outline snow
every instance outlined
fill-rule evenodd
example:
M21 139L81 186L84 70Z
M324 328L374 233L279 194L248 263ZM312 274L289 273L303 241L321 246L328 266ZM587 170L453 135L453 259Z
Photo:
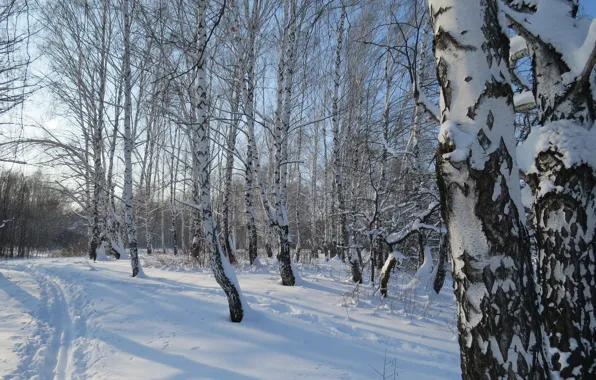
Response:
M419 286L421 289L428 290L432 290L433 283L436 272L437 267L433 265L433 262L430 248L427 244L424 247L424 260L422 265L420 266L411 282L406 286L409 288L414 288Z
M106 242L102 242L98 247L96 250L96 260L99 261L107 261L109 260L106 253L106 249L105 244L107 244Z
M517 147L517 158L520 169L527 174L535 173L537 169L535 165L535 160L539 153L547 151L550 148L555 148L557 152L561 154L559 158L567 168L584 163L596 169L596 155L593 148L596 147L596 127L589 130L568 120L560 120L532 130L525 141Z
M534 200L534 196L532 192L531 186L530 186L526 184L526 185L522 187L521 192L522 204L523 204L525 208L531 209L533 206Z
M443 154L443 158L455 162L465 161L469 157L471 146L476 140L476 134L475 136L476 127L473 125L464 125L464 123L459 123L449 120L442 123L439 134L439 142L444 143L448 141L453 142L456 148L453 152Z
M129 258L127 251L115 242L112 241L111 244L112 249L116 251L120 256L121 259L126 258L124 257Z
M417 103L423 106L426 111L431 114L434 120L439 120L441 114L440 109L440 107L435 103L428 99L428 98L424 92L424 91L420 89L418 93L418 96Z
M532 91L525 91L521 93L514 95L514 103L516 111L521 112L533 108L535 105L535 100Z
M528 49L526 41L523 37L518 35L511 37L510 42L510 61L514 62L515 61L525 55Z
M439 228L435 226L429 225L422 222L439 206L439 202L430 202L427 209L419 213L412 215L413 220L400 230L400 231L389 234L386 238L386 243L392 245L400 242L407 236L414 231L418 231L421 229L428 229L440 233L447 232L443 229Z
M125 260L92 263L82 258L14 260L0 264L0 378L14 379L237 379L380 379L384 367L397 371L400 378L433 379L460 379L459 352L456 337L454 298L449 284L426 314L405 313L412 303L426 304L426 299L409 296L409 304L397 297L383 300L370 295L367 287L361 287L358 302L346 302L346 297L356 289L348 280L347 266L341 262L318 260L310 267L300 266L302 279L300 286L286 287L278 285L276 269L263 273L239 272L237 279L252 310L239 325L230 322L226 297L215 281L210 271L176 266L173 270L153 266L149 260L156 260L156 255L149 257L141 256L148 278L140 279L130 277L130 263Z
M596 45L596 21L584 16L574 20L570 14L570 9L567 3L559 0L535 0L536 12L532 14L517 12L506 6L502 7L507 15L520 24L535 36L539 36L543 41L552 45L562 56L570 71L562 75L565 84L573 83L577 77L581 75ZM523 2L528 4L527 0Z

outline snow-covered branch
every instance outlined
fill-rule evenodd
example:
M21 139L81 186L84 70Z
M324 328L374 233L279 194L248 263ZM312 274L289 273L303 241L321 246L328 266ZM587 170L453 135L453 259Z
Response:
M502 0L502 8L508 20L525 40L539 40L553 48L561 57L570 70L562 75L565 84L571 84L577 80L582 81L587 80L596 62L596 20L590 20L586 17L576 19L570 15L569 5L557 0L542 0L536 3L536 11L531 13L521 12L516 10ZM512 56L523 53L523 44L521 40L513 41Z
M514 104L516 112L524 112L532 109L536 107L536 103L532 91L525 91L521 93L514 95Z
M436 232L443 232L443 230L438 228L438 227L426 224L425 221L439 206L439 202L432 202L427 209L413 216L413 220L411 221L403 228L400 231L389 234L385 239L388 245L392 245L400 243L412 234L421 230L422 229L427 229L432 230Z
M440 123L440 110L438 105L429 100L425 93L420 89L419 84L415 83L413 84L414 92L414 97L416 104L422 108L432 119L438 123Z

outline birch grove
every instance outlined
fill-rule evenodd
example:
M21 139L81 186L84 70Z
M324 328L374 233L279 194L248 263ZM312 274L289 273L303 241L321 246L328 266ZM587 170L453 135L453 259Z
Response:
M209 268L226 297L231 322L241 322L251 311L235 273L274 269L280 285L293 292L309 286L299 273L332 260L342 267L336 276L355 293L365 292L383 306L391 303L400 291L422 292L430 304L453 288L463 379L588 379L596 376L596 238L596 134L596 24L577 0L349 0L325 2L306 0L149 1L145 0L37 1L35 9L16 0L0 5L0 24L16 30L0 34L0 116L7 118L26 105L34 87L51 100L53 117L62 121L60 130L36 121L10 133L0 131L0 165L38 164L39 173L19 173L10 166L0 168L0 257L22 258L44 248L83 253L93 261L130 260L132 277L143 286L145 260L180 260L199 268ZM21 34L22 14L35 16L40 65L33 87L28 83L30 56L16 54L32 36ZM44 214L53 212L64 227L53 227ZM395 283L403 273L412 279L406 287Z

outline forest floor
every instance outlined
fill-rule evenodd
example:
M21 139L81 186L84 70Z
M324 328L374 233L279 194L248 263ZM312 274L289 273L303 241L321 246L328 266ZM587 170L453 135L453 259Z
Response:
M34 259L0 262L0 379L293 379L455 379L460 377L454 298L450 283L446 283L440 295L430 296L424 291L413 291L404 285L411 279L404 275L394 275L389 297L382 300L370 285L355 286L348 281L345 264L338 260L319 260L297 268L301 278L295 287L280 286L274 261L257 269L246 266L238 269L238 278L245 298L251 307L241 324L230 323L226 299L209 271L176 265L176 259L159 258L143 258L147 278L130 278L130 263L125 260L92 263L84 258Z

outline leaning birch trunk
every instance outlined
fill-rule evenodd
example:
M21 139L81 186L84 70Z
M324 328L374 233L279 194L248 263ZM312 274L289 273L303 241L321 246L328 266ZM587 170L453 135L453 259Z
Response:
M133 277L143 273L138 256L137 236L136 225L133 216L133 192L132 169L132 151L134 146L131 131L132 105L131 63L130 60L130 40L131 20L129 12L129 0L124 0L123 5L124 27L124 62L123 66L124 72L124 141L125 147L124 151L125 161L125 174L123 192L123 197L125 212L125 221L127 230L129 250Z
M114 245L119 247L123 247L122 237L120 231L120 219L118 215L115 200L115 187L113 183L113 177L114 159L117 142L117 137L119 133L119 122L121 110L120 104L123 90L122 85L119 85L117 90L116 101L116 106L114 112L113 132L110 138L110 145L107 163L107 177L106 175L107 184L106 188L108 193L108 211L109 219L108 235L111 242L110 247L111 254L117 259L121 258L118 249L114 249Z
M362 275L357 257L354 257L353 251L350 247L349 229L347 220L346 209L346 204L344 196L343 181L341 170L340 144L339 95L342 48L344 29L344 24L346 17L345 5L342 9L339 25L334 74L334 89L332 103L333 150L333 161L334 169L335 187L340 223L342 244L342 248L347 254L352 276L352 281L356 283L363 283Z
M536 296L532 273L529 245L524 226L517 166L515 160L513 93L507 81L508 41L500 26L497 0L429 0L434 26L434 44L438 78L441 89L441 127L437 160L438 181L445 220L448 230L453 261L454 290L457 302L462 375L464 379L505 378L509 379L548 378L540 345L541 337L536 315Z
M228 299L231 322L241 322L244 314L243 298L233 268L223 254L221 247L218 241L215 222L212 212L210 174L210 162L209 123L207 113L207 88L205 68L205 50L207 43L206 10L207 6L207 0L198 0L197 11L198 15L197 22L197 29L199 54L197 54L198 60L196 67L197 74L196 89L198 96L196 107L197 121L192 128L192 147L194 159L193 178L195 185L194 202L201 207L202 222L205 239L205 247L211 258L211 265L216 281L223 289Z

